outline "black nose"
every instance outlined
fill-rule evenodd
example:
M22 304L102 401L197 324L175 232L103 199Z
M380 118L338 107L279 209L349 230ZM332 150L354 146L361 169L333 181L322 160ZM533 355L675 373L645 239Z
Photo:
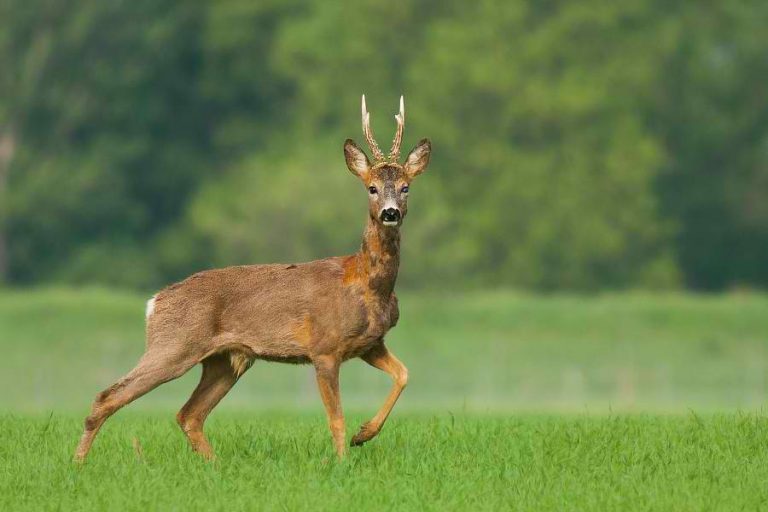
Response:
M380 217L383 222L396 222L400 220L401 214L399 209L395 208L389 208L382 210Z

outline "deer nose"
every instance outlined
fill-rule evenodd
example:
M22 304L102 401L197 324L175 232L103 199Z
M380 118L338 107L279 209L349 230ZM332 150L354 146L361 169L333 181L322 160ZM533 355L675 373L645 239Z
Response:
M398 222L401 217L401 213L399 209L395 208L387 208L382 211L380 217L382 221L386 223L393 222Z

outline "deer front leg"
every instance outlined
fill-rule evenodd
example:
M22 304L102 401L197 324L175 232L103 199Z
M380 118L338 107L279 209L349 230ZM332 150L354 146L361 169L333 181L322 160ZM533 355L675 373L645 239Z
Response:
M359 431L351 440L351 446L359 446L370 440L378 434L406 385L408 378L408 370L386 347L383 342L364 355L362 359L372 366L389 374L393 380L393 386L383 405L374 418L362 425Z
M322 356L313 360L316 371L316 375L319 391L326 410L329 425L333 438L335 448L339 459L343 458L346 452L345 431L345 426L340 397L339 384L339 370L340 366L339 361L334 358L327 356Z

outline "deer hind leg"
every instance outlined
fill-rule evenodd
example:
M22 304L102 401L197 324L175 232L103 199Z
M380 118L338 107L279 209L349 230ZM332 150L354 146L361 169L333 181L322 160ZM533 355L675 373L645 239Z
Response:
M385 345L382 343L362 356L362 359L370 365L389 374L393 380L393 386L382 407L372 419L361 426L359 431L351 440L351 446L359 446L370 440L378 434L402 392L407 385L408 375L407 368L392 354L388 350Z
M187 358L181 358L176 354L171 355L159 353L146 352L135 368L107 389L98 394L93 404L91 414L86 418L84 431L75 453L75 460L79 462L84 461L98 432L106 420L121 408L147 393L161 384L179 377L188 371L198 361Z
M177 414L177 422L188 439L193 450L211 460L214 456L213 449L203 433L203 426L206 418L213 409L235 384L241 375L250 367L251 359L244 355L237 353L219 353L208 357L202 361L203 368L200 382L187 402Z

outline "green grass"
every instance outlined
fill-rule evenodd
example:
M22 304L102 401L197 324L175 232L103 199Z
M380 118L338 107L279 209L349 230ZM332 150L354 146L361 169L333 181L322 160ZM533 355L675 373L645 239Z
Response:
M129 413L119 415L107 423L86 464L80 468L70 461L80 428L80 420L67 416L38 417L0 416L0 510L438 510L651 510L658 511L755 510L768 508L768 418L755 414L659 416L528 416L503 418L440 414L431 416L396 415L378 438L362 448L353 449L346 460L338 464L332 454L329 434L321 416L296 414L221 414L211 420L208 431L219 456L215 463L205 463L189 451L179 430L170 417ZM133 438L140 440L141 456L133 448ZM353 416L354 426L363 417Z
M401 322L388 336L388 345L410 369L410 385L397 407L401 411L553 412L614 411L644 412L725 411L760 408L768 395L768 295L749 294L716 296L625 294L610 294L595 296L528 296L505 291L433 295L401 291ZM51 410L84 413L94 395L131 369L144 349L143 316L146 296L97 289L83 290L0 291L0 389L12 389L13 393L0 393L0 409L42 413ZM221 405L226 409L306 409L319 407L311 368L257 362ZM359 361L351 361L342 368L343 404L357 409L372 410L385 397L390 379ZM183 378L157 390L133 404L131 408L176 411L186 399L198 380L198 368Z
M768 421L761 411L768 389L768 296L755 294L713 296L625 294L591 296L530 296L507 292L481 292L460 295L401 293L402 321L388 337L390 348L410 367L410 383L382 435L338 464L335 460L311 368L257 362L214 413L206 428L219 455L217 463L205 464L190 452L173 418L195 385L199 369L150 393L108 421L83 468L70 463L92 397L130 369L143 351L143 296L104 290L55 289L0 292L0 510L528 510L752 510L768 508ZM390 385L388 377L355 360L342 369L342 399L346 409L349 434L381 405ZM132 446L138 438L141 455Z

